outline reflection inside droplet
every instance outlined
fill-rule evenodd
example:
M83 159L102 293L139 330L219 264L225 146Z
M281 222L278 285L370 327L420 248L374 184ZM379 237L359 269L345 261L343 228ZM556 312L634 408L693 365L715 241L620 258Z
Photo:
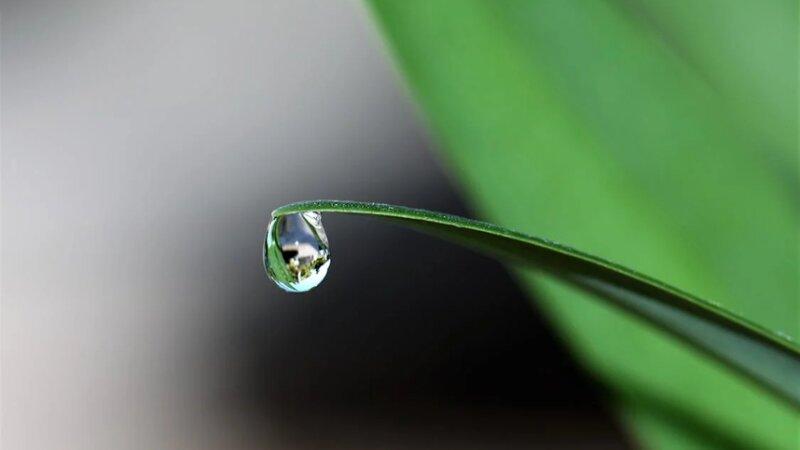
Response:
M330 256L327 237L321 222L321 215L317 212L306 212L281 216L272 220L267 231L264 248L264 264L268 275L278 286L288 292L306 292L320 284L325 277L330 264Z

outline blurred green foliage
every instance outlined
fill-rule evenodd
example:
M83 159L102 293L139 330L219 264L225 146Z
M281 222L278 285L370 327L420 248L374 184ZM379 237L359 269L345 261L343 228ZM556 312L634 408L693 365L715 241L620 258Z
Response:
M426 113L448 163L465 192L482 215L502 225L551 238L619 262L724 306L774 331L800 339L798 213L800 209L798 166L798 8L796 2L621 0L613 1L371 0L374 11L410 85ZM520 279L534 291L584 364L612 388L621 413L642 445L655 448L796 448L800 443L798 412L766 395L749 382L662 333L556 281L519 272Z

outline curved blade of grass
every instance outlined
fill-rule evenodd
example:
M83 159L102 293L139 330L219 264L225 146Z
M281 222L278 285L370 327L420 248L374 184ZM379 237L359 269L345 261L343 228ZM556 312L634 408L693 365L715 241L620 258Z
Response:
M516 261L527 263L575 286L589 292L650 322L704 351L757 382L800 410L800 346L787 337L781 336L724 309L714 303L701 299L640 273L603 259L551 241L530 236L489 223L432 211L385 204L329 200L297 202L273 210L273 217L308 211L329 212L376 216L401 222L407 225L469 245L490 253L512 258Z

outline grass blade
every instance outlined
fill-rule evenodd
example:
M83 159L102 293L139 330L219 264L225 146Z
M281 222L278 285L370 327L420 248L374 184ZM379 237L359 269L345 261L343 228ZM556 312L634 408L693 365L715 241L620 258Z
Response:
M376 216L392 220L499 255L529 264L638 316L691 344L750 378L799 409L800 404L800 346L788 338L772 332L730 312L713 303L699 298L640 273L603 259L557 243L527 235L492 224L437 212L384 204L329 200L320 200L289 204L273 210L273 217L307 211L330 212Z
M797 4L792 2L749 3L742 1L674 2L657 0L564 2L557 0L477 0L397 1L369 0L370 7L398 67L420 107L447 168L470 207L482 217L521 230L530 230L634 268L699 296L719 301L724 309L800 341L798 284L797 71ZM518 274L523 286L537 292L536 302L566 340L578 360L616 393L614 405L636 441L649 448L795 448L798 441L798 412L693 348L572 286L527 270Z

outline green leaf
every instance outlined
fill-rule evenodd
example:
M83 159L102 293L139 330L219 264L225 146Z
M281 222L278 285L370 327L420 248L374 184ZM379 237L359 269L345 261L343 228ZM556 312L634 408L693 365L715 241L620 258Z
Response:
M722 308L718 304L703 300L645 275L600 258L551 241L530 236L489 223L432 211L385 204L330 200L319 200L294 203L277 208L272 214L273 219L284 215L313 211L376 216L394 220L449 239L460 242L496 255L531 265L645 319L737 369L800 409L800 347L790 339L762 328Z
M372 7L408 81L426 113L452 171L481 216L519 230L534 231L614 260L706 298L716 299L724 308L761 326L797 339L800 334L798 241L797 56L797 8L795 2L712 1L707 3L645 0L566 2L555 0L521 1L393 1L371 0ZM758 447L791 448L797 445L798 414L699 353L560 282L521 273L521 279L542 294L543 307L571 342L575 354L618 394L623 416L643 443L662 448Z

